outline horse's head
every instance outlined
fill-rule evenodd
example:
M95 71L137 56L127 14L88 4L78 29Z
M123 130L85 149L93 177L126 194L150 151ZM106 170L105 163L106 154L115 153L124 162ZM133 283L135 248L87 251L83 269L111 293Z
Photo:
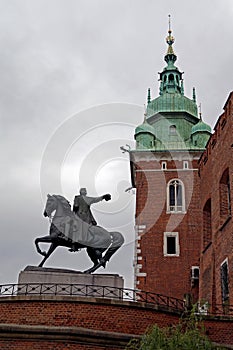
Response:
M54 210L56 210L57 205L56 198L52 195L48 194L47 196L47 200L44 211L43 215L46 217L51 215Z
M44 215L45 217L49 216L50 217L53 211L58 210L60 215L62 215L69 214L71 211L71 207L69 203L63 196L57 195L49 195L48 193L47 198L47 200L46 205L44 211Z

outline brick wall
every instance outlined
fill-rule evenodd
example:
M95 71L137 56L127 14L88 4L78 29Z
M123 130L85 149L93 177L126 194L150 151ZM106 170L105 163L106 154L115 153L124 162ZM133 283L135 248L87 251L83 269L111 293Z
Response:
M198 161L200 153L196 152L190 153L189 152L171 155L171 152L164 152L163 157L163 161L167 159L167 169L161 170L161 162L156 154L150 155L152 159L142 160L148 156L141 153L135 156L137 197L136 200L136 225L138 232L137 253L135 274L136 276L136 287L140 289L171 296L182 299L186 293L192 293L195 301L198 297L198 285L191 282L191 266L199 266L200 244L201 240L199 186L200 186L200 181L198 174ZM182 181L184 185L185 195L185 213L167 213L167 185L171 179L178 179ZM166 256L164 253L164 232L178 232L179 238L179 248L180 252L178 256ZM189 165L187 171L183 167L183 160L188 160Z
M109 299L104 299L50 296L26 297L21 296L19 297L4 297L0 298L0 349L22 350L51 350L79 349L94 350L112 349L110 350L124 349L130 338L143 334L151 325L156 324L160 327L164 327L178 323L180 315L168 311L164 311L153 305L138 302L116 301ZM204 322L207 333L211 340L220 343L233 345L233 320L220 318L207 317Z
M229 299L228 303L233 304L233 235L232 237L233 227L232 214L228 210L227 186L223 183L226 179L226 174L229 174L231 198L231 207L233 210L233 129L233 113L232 108L233 98L233 94L231 93L224 107L224 112L219 118L216 124L214 133L207 144L207 148L201 158L200 163L201 195L200 199L202 212L207 201L211 202L211 237L209 245L206 246L202 245L201 253L200 290L200 298L207 301L215 307L215 304L219 305L222 304L221 275L221 264L227 259L228 265Z
M46 342L48 341L28 340L9 340L1 341L1 338L0 341L0 349L3 350L103 350L107 349L109 350L109 347L92 345L80 344L63 343L54 341ZM116 348L112 348L112 350L119 349L117 346Z
M40 350L49 349L110 349L114 350L119 348L124 349L131 338L142 334L146 331L148 327L156 323L163 327L177 323L179 315L174 313L161 311L154 305L146 305L137 301L137 303L110 299L100 299L80 297L40 296L31 297L20 296L18 297L4 297L0 298L0 349L38 349L33 347L36 343L40 344Z
M81 298L71 297L36 297L5 297L0 298L0 324L9 324L14 323L22 325L42 325L62 327L71 327L73 326L112 332L117 332L135 334L140 334L144 333L148 326L153 323L158 322L163 326L171 324L177 320L177 316L169 313L155 312L156 306L148 308L143 307L143 303L127 302L123 302L112 299L100 299L80 297ZM105 307L105 302L108 305ZM9 307L11 310L9 313Z

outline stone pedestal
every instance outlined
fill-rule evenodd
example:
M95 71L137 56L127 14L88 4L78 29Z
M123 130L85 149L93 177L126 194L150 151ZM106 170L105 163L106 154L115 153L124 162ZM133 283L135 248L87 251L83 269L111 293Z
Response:
M85 274L78 271L65 269L36 267L32 266L27 266L24 270L20 272L18 279L19 288L18 289L18 294L33 294L60 295L83 296L101 297L118 298L122 298L122 288L124 288L124 278L116 274Z

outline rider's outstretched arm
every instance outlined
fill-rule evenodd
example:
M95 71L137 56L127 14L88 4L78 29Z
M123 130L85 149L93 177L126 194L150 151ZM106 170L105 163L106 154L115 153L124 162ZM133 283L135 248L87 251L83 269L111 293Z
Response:
M85 200L87 203L89 205L100 202L100 201L105 200L107 201L111 199L111 195L109 194L105 194L105 195L98 197L91 197L85 196Z

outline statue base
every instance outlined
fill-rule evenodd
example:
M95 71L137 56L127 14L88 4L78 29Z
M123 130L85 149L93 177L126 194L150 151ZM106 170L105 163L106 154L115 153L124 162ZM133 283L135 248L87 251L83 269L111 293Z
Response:
M122 290L124 287L124 278L116 274L85 274L79 271L56 268L50 268L27 266L24 270L19 273L18 282L21 285L18 294L35 294L58 295L86 296L99 297L106 297L106 290L110 298L122 298Z

